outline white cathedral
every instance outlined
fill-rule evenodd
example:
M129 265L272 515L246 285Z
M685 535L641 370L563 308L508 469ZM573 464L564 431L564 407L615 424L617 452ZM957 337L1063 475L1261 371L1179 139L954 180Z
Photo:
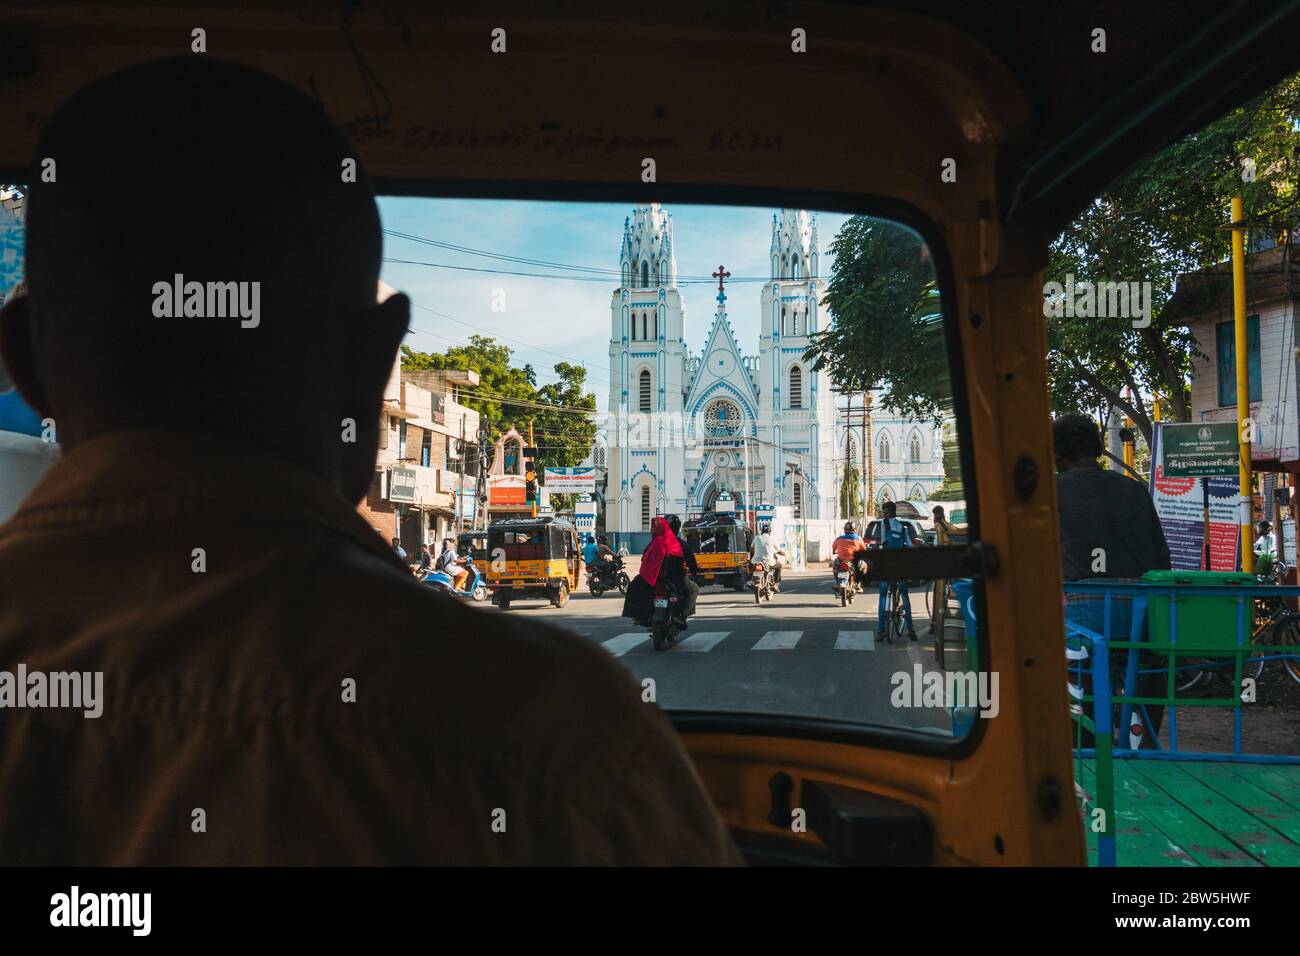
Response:
M684 517L713 509L720 495L729 494L736 510L772 506L788 518L825 527L836 517L836 403L827 372L813 372L803 357L812 336L827 319L818 306L825 284L821 277L816 218L804 210L783 209L772 218L769 275L758 291L759 354L742 354L727 311L726 270L718 266L717 308L699 354L688 345L685 309L680 295L672 217L658 204L638 206L625 222L620 256L621 282L611 299L609 423L604 437L607 446L606 529L634 547L645 543L652 516L674 512Z

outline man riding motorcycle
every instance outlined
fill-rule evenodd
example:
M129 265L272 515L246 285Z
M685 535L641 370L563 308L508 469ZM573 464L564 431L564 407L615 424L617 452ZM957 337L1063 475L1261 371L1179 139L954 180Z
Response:
M854 524L850 522L845 522L843 534L835 539L833 543L834 557L832 561L832 571L833 575L842 570L851 570L858 555L866 552L867 548L865 540L857 534Z
M779 591L781 576L781 566L779 558L785 554L784 550L778 547L771 537L770 525L761 525L759 534L754 538L750 551L752 564L761 564L773 574L773 590Z
M588 536L582 550L583 561L586 568L588 582L595 593L600 593L594 589L605 590L622 589L626 584L620 585L620 581L623 564L621 559L608 544L605 537Z
M872 539L881 549L890 549L915 546L911 526L897 518L897 509L894 502L888 501L882 504L882 517L872 535ZM905 631L910 640L916 641L917 637L913 624L907 585L905 581L880 581L879 588L877 639L882 639L884 632L887 595L891 584L896 584L904 616Z
M583 560L588 574L597 573L601 562L612 560L614 553L607 543L607 539L603 536L596 538L588 535L582 549Z

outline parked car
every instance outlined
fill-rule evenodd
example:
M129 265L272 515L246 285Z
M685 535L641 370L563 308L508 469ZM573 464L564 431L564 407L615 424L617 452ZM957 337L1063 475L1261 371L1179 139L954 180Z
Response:
M934 534L933 529L927 530L919 520L899 514L898 518L911 527L913 532L913 543L928 544L934 544ZM868 547L875 547L874 535L881 519L876 518L870 521L864 534Z

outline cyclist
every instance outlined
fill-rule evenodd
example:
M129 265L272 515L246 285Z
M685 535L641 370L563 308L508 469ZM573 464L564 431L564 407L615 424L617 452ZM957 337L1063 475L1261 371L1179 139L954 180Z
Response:
M881 549L889 549L914 546L913 531L907 523L897 518L896 504L888 500L882 504L882 517L873 533L872 538ZM882 639L885 633L887 596L891 585L897 587L899 600L903 610L905 631L910 640L916 641L917 637L913 624L906 581L881 581L879 587L877 639Z

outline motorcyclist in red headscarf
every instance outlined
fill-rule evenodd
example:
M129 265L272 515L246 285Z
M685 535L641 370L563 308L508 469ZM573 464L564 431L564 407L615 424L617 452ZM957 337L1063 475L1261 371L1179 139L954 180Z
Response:
M686 593L683 554L680 542L670 530L667 522L662 516L655 516L651 523L651 541L642 556L638 573L629 586L624 605L623 615L639 622L646 620L651 613L654 588L661 576L682 595Z

